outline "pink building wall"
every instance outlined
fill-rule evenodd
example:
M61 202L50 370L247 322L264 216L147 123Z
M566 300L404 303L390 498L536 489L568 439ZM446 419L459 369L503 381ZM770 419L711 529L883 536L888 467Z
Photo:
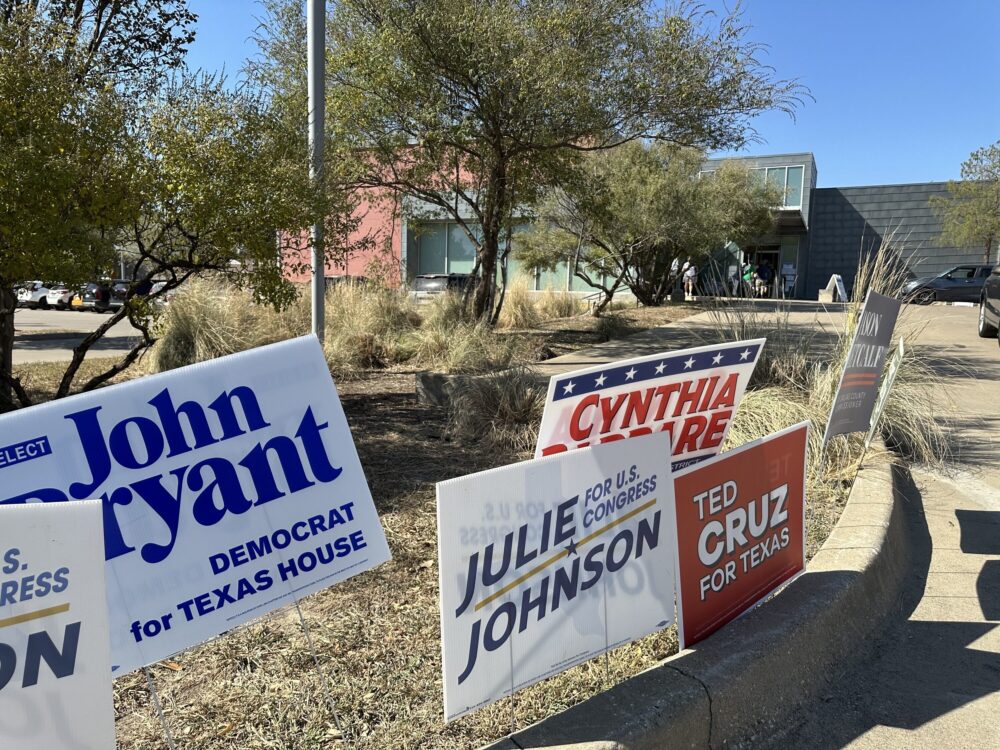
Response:
M398 287L402 282L401 220L398 199L385 192L377 193L373 190L368 192L370 197L363 198L353 215L358 224L348 237L348 246L353 249L344 257L328 258L325 276L361 276L383 280L389 286ZM285 277L291 281L305 283L311 279L311 272L308 268L310 253L308 249L307 233L297 238L292 238L284 252Z

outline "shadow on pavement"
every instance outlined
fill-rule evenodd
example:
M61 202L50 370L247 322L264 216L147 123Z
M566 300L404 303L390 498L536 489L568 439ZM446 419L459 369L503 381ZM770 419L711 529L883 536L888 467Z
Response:
M1000 512L956 509L955 513L960 527L961 536L960 547L962 552L967 554L990 555L1000 555Z
M810 703L807 711L800 712L787 731L753 745L757 747L840 748L878 726L913 730L964 705L1000 690L1000 658L994 653L968 647L998 626L990 623L954 621L921 621L909 619L923 596L929 568L932 546L920 492L906 470L897 469L903 494L909 540L909 577L905 585L900 610L893 616L880 637L866 648L867 656L832 685L830 694ZM981 518L966 517L962 530L962 550L966 551L966 543L979 549L989 546L995 553L1000 532L999 516L990 517L988 526L993 530L993 541L987 541ZM979 595L984 612L996 613L1000 561L986 567L980 577Z
M32 351L59 350L59 349L72 350L85 338L85 334L78 335L70 335L34 334L36 335L20 336L15 339L15 350ZM91 347L91 351L110 350L120 351L129 349L141 340L138 336L104 336Z

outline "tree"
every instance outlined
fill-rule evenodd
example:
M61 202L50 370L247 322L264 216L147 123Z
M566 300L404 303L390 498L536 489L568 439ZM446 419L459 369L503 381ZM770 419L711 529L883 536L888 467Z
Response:
M754 136L747 123L753 115L774 108L792 112L802 90L793 82L778 80L758 61L759 47L744 40L745 27L738 13L717 18L689 5L661 14L646 0L344 0L337 4L330 23L329 108L337 147L363 153L365 168L358 185L383 189L421 201L460 224L476 248L477 285L473 297L474 315L485 320L495 313L493 292L498 260L516 213L534 202L543 186L564 183L584 154L647 138L709 148L738 147Z
M129 211L114 235L119 245L131 248L136 263L126 304L76 347L55 397L69 395L76 375L91 345L126 316L143 337L122 359L82 385L81 391L91 390L128 368L156 341L151 325L152 304L194 275L211 271L252 290L255 300L281 306L295 298L296 290L284 277L280 256L315 216L330 213L328 204L316 195L303 165L301 140L268 105L265 99L248 89L229 90L220 79L186 75L159 92L158 97L136 116L135 143L141 145L133 163L132 199L124 204ZM159 281L158 289L150 294L133 293Z
M125 104L121 97L111 89L79 84L75 68L67 67L45 30L25 19L0 26L0 410L11 408L15 283L32 277L75 284L86 280L108 264L113 256L114 230L124 218L131 193Z
M943 237L957 246L977 246L983 248L983 259L985 263L993 263L992 252L994 244L1000 241L1000 140L992 145L975 150L961 166L961 181L948 181L948 196L932 198L932 203L939 211L943 219ZM995 263L1000 264L1000 251L999 249Z
M180 67L189 44L194 40L193 26L197 18L187 7L186 0L0 0L0 25L22 24L27 20L46 30L48 46L57 47L62 63L72 69L78 81L92 76L102 81L109 79L122 86L133 89L140 85L154 85L162 72Z
M549 190L539 207L538 216L530 231L518 236L516 255L527 267L551 270L563 263L579 278L604 294L595 311L598 315L622 285L627 286L641 303L658 306L668 297L676 276L670 272L674 262L688 257L698 265L727 242L743 243L768 231L772 226L772 207L781 204L782 196L776 188L752 181L748 168L736 162L725 162L712 173L701 173L704 153L696 149L635 142L591 156L573 181Z

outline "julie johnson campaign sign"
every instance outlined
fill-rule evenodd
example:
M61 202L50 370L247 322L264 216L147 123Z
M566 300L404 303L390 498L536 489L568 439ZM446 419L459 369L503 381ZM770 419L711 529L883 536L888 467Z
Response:
M4 750L109 750L115 748L115 736L105 584L105 565L100 542L102 538L102 509L97 500L60 506L35 505L0 508L0 747Z
M668 434L662 433L520 463L437 484L445 716L448 721L630 641L670 625L674 619L674 534Z
M805 569L805 467L809 428L807 421L725 453L676 474L674 480L678 553L678 629L682 649L699 641L737 617Z
M732 418L749 382L765 340L757 339L648 356L591 367L551 378L535 454L536 458L597 444L658 432L667 432L671 438L671 454L675 459L673 468L678 469L717 454L728 432Z
M824 445L834 435L867 431L878 394L878 384L880 380L900 308L900 301L870 291L860 314L852 345L848 352L843 371L824 437Z
M339 399L316 337L304 337L12 413L1 418L0 505L99 499L103 509L113 670L122 674L161 659L390 559L390 555Z

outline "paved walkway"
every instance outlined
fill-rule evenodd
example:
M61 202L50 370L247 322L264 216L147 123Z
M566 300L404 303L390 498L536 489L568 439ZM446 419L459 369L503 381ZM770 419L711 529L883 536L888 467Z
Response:
M14 365L35 362L69 361L72 357L72 351L86 335L107 321L107 315L91 312L20 309L15 316L16 333L14 351ZM91 357L120 357L127 353L138 340L139 334L125 319L116 325L93 347Z
M950 419L949 432L956 462L947 470L914 469L904 497L911 549L910 572L897 612L878 642L858 645L867 652L859 666L834 681L823 699L803 709L785 734L756 746L782 748L930 748L954 750L961 748L1000 748L1000 574L1000 351L996 339L984 340L976 337L976 309L935 307L911 309L907 317L924 327L914 344L940 357L938 369L950 377L947 391L939 394L939 414Z
M781 736L757 739L754 748L855 748L859 750L929 748L937 750L1000 748L1000 541L1000 350L995 339L979 339L976 332L976 308L935 306L908 309L900 324L909 345L921 348L936 358L936 369L949 378L947 390L938 395L938 413L947 420L954 461L946 471L915 467L904 497L911 552L910 573L895 614L877 642L858 644L865 656L851 672L834 677L823 699L803 708ZM711 315L702 314L674 324L552 360L538 367L547 376L611 360L704 343ZM788 323L831 343L844 322L840 306L795 306Z

